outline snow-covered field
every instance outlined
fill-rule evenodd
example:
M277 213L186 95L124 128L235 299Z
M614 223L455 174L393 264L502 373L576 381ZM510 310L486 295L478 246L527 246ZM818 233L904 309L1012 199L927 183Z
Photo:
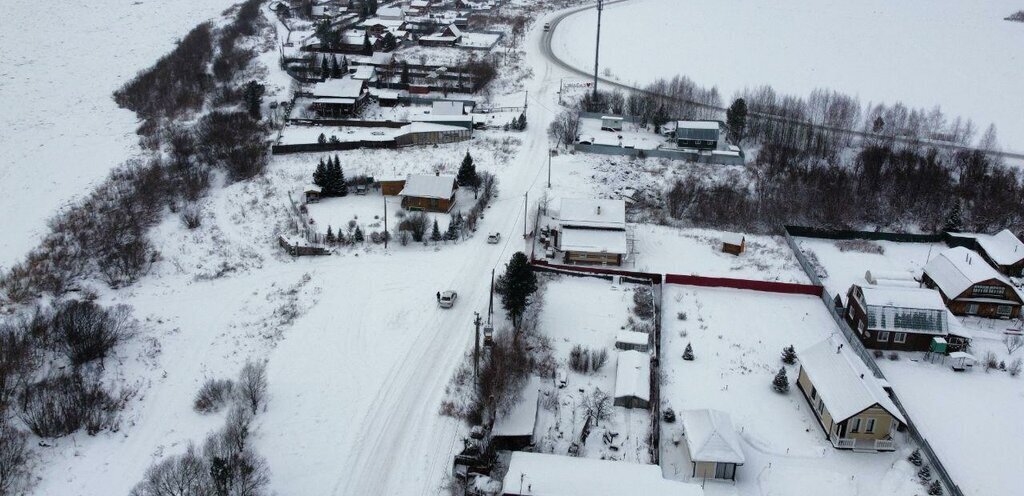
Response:
M868 241L864 243L881 249L883 253L873 253L852 250L840 251L842 241L808 238L797 238L797 242L806 255L810 258L816 257L825 273L824 278L820 272L819 277L826 288L833 296L840 294L845 301L846 294L852 284L865 284L865 272L869 271L900 275L908 278L920 280L924 267L930 259L949 248L943 243L913 243L882 241Z
M0 44L4 57L0 69L0 129L0 183L5 185L0 202L0 267L8 267L26 254L46 231L45 221L67 202L84 195L114 167L135 153L137 140L135 113L116 107L111 92L174 47L174 42L199 23L216 15L236 0L164 0L157 2L110 0L91 2L68 2L48 8L30 0L10 0L3 3L4 14L0 18Z
M639 0L607 6L602 19L601 67L623 82L644 84L658 78L686 75L702 86L716 86L726 100L741 88L769 84L780 92L805 96L816 88L827 88L858 96L862 102L903 102L914 107L930 108L938 104L949 114L972 119L983 128L990 122L996 123L1007 149L1024 150L1024 99L1011 97L1024 78L1024 55L1007 48L1024 46L1024 31L1021 24L1002 20L1022 7L1019 2L1008 0L981 2L966 0L874 0L824 3L805 0L762 2L748 0ZM553 37L553 48L560 57L579 68L593 67L595 10L588 10L561 21Z
M792 386L785 396L771 390L771 381L782 365L780 355L783 347L792 344L799 350L839 332L818 298L809 296L787 295L727 289L666 285L663 297L662 363L662 407L676 410L712 408L727 412L740 436L746 463L737 469L736 485L709 482L705 487L706 494L819 495L825 487L830 495L922 495L911 465L903 459L909 449L903 436L898 436L896 453L856 453L834 449L825 439L823 431L795 384L799 366L785 366ZM679 437L682 426L678 423L663 423L661 440L662 466L666 477L686 481L692 472L684 444L673 445L673 436ZM692 343L695 361L684 361L681 357L687 344Z

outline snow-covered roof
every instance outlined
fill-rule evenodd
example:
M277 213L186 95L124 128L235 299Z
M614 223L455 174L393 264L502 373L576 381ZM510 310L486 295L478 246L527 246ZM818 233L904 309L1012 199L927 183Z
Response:
M344 77L346 78L330 79L315 84L312 90L314 97L356 98L361 97L364 81Z
M903 423L906 421L880 384L859 357L853 354L849 344L837 338L831 338L813 345L799 352L798 357L802 368L823 400L834 421L843 421L877 404Z
M429 114L414 114L409 117L410 121L415 122L473 122L474 119L472 115L460 114L456 115L436 114L431 113Z
M625 204L624 200L604 199L562 199L559 214L560 223L562 227L576 227L610 229L625 229Z
M431 108L431 115L453 115L460 116L464 114L464 108L465 104L463 102L455 101L433 101Z
M724 412L712 409L701 409L697 410L685 410L680 414L691 459L695 462L718 462L743 464L745 459L738 436L728 415Z
M659 466L626 462L513 451L509 464L509 469L504 478L502 491L504 495L555 496L620 496L633 494L648 496L703 496L703 491L698 484L691 484L665 479Z
M633 350L619 351L617 355L617 366L614 398L629 397L635 397L645 400L650 400L650 359L648 354Z
M948 298L955 298L977 283L992 279L998 280L1009 285L1008 281L994 269L977 253L964 247L955 247L941 253L925 265L924 271Z
M492 431L492 437L509 437L532 436L534 432L538 410L540 382L539 378L533 377L526 385L519 402L507 413L498 417L494 424Z
M361 65L355 67L355 72L350 76L355 80L367 80L371 79L374 75L375 71L375 67L367 65Z
M420 8L429 7L430 5L430 1L428 0L413 0L410 5L411 7L416 8Z
M621 330L616 334L616 342L634 345L648 345L650 341L650 337L648 333Z
M601 118L602 120L615 121L622 121L624 117L616 116L602 116Z
M624 255L628 253L628 244L625 230L607 230L570 228L561 230L558 242L560 250L565 251L618 254Z
M723 232L721 236L723 243L738 246L742 244L744 239L744 235L738 233L728 232Z
M951 236L975 239L982 250L998 265L1013 265L1024 259L1024 243L1010 231L1005 229L994 235L967 233L950 233Z
M400 7L382 7L377 10L376 15L381 18L388 19L399 19L403 17L404 13Z
M311 184L304 186L303 192L310 192L321 193L323 189L319 186Z
M718 130L720 126L719 121L677 121L677 128L701 129L710 130Z
M939 292L931 289L890 286L863 286L862 290L868 321L868 327L873 330L894 331L944 335L948 332L947 309Z
M423 174L411 174L406 180L405 185L399 195L405 197L433 198L438 199L451 199L455 185L456 176L445 175Z

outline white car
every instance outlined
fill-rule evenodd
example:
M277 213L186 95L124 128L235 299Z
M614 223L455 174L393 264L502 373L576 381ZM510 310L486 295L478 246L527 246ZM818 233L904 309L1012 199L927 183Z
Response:
M452 308L457 298L457 292L449 290L441 293L438 303L441 308Z
M496 232L493 232L488 235L487 239L487 243L490 244L498 244L500 241L500 233Z

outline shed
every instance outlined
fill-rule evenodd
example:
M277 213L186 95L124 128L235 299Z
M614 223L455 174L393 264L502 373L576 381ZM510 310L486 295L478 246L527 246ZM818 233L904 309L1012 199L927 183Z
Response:
M744 464L745 459L738 436L728 415L722 411L711 409L701 409L699 410L684 410L680 415L692 468L691 477L705 479L728 479L735 480L736 467Z
M655 496L703 496L703 490L700 485L665 479L658 465L632 463L624 461L605 460L523 452L514 452L510 458L508 470L503 481L502 494L508 496L619 496L632 495Z
M398 195L403 197L401 206L409 210L421 210L435 212L446 212L450 211L455 202L455 194L457 187L455 176L435 174L413 174L408 177L402 190Z
M963 371L972 366L978 361L973 355L965 352L954 352L949 355L952 361L951 367L955 371Z
M521 400L509 411L497 418L491 432L491 446L497 450L521 450L533 444L533 437L535 432L539 410L540 386L540 380L533 376L528 382L521 396Z
M961 245L977 249L993 267L1005 275L1012 276L1021 276L1024 271L1024 243L1010 231L1005 229L994 235L967 233L950 233L950 244Z
M616 348L622 350L633 350L641 352L648 352L650 347L650 334L642 332L626 331L620 331L616 336Z
M727 233L722 234L722 252L732 254L737 256L744 252L745 248L745 236L737 233Z
M648 408L650 399L650 358L648 354L632 350L627 351L621 351L617 353L617 366L614 401L614 405L629 408Z
M623 118L616 116L601 116L601 129L609 131L621 131L623 127Z
M701 121L677 121L675 136L677 142L677 146L683 148L693 148L701 150L714 150L719 148L719 143L724 139L723 130L724 126L720 121L708 120Z
M314 185L306 185L303 192L303 197L306 203L318 203L321 196L322 190L321 187Z

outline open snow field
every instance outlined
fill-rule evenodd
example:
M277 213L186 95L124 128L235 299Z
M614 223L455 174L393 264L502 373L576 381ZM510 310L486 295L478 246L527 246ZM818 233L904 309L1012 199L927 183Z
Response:
M0 267L8 267L26 254L46 231L45 221L67 202L85 194L114 167L135 153L135 113L117 108L111 97L113 91L174 47L174 42L199 23L216 15L236 0L191 0L66 2L47 8L28 0L10 0L3 3L4 14L0 18L0 45L4 53L0 68L0 125L0 183L6 185L0 201L0 233Z
M546 283L539 330L550 339L555 360L568 376L567 386L562 389L551 388L550 380L545 384L555 397L555 409L541 408L537 432L537 443L541 452L565 455L584 424L586 413L580 405L583 398L598 388L612 397L615 393L617 359L616 334L625 327L633 306L633 290L639 286L631 284L612 285L608 280L587 277L555 276ZM581 457L621 460L634 463L650 463L651 413L645 409L631 409L615 406L611 419L599 422L591 431L580 451ZM583 374L572 370L568 365L570 352L577 343L592 350L606 349L609 357L606 364L597 372ZM617 449L613 450L602 440L605 432L619 434L614 438Z
M882 254L851 250L843 251L839 248L845 243L835 240L808 238L795 238L803 251L812 261L816 258L819 263L819 279L833 297L837 294L841 295L845 302L846 294L852 284L865 284L865 272L870 271L898 274L907 278L920 280L924 267L930 259L949 248L943 243L913 243L882 241L867 241L866 243L883 250Z
M1007 0L980 2L965 0L875 0L823 3L810 0L785 0L777 3L743 0L638 0L606 7L602 20L601 67L623 82L643 84L682 73L705 87L717 86L725 100L744 87L770 84L779 92L806 97L814 88L827 88L859 96L862 102L901 102L914 107L931 108L938 104L949 114L973 119L983 129L991 121L997 125L1005 148L1024 151L1024 99L1013 97L1024 77L1024 55L1009 48L1024 46L1024 25L1002 19L1021 8L1019 1ZM556 54L577 68L593 68L596 11L589 10L562 20L553 36L552 47Z
M821 494L825 487L829 495L921 495L910 464L903 459L910 450L903 436L898 436L896 453L858 453L836 450L830 445L808 404L795 385L799 365L785 366L792 386L785 396L771 390L771 381L782 365L780 355L783 347L792 344L797 350L839 333L820 300L814 297L727 289L666 285L663 293L662 368L662 408L671 407L677 412L688 409L714 408L727 412L740 435L746 463L737 469L737 484L708 482L704 489L708 495L729 494L784 496ZM681 434L680 422L662 424L661 449L663 472L669 478L687 481L692 473L684 441L673 445L673 437ZM681 357L687 344L692 343L695 361L684 361Z
M980 364L967 372L953 372L948 363L931 363L923 361L920 353L903 353L900 361L877 360L916 425L927 439L965 495L974 496L1017 493L1024 484L1024 476L1018 468L1024 466L1020 412L1024 411L1024 378L1010 376L1007 372L995 370L986 373ZM1003 321L976 322L972 319L966 323L975 338L970 352L981 359L990 350L1009 365L1012 359L1024 356L1024 351L1020 350L1009 356L998 332L986 332L989 323L1007 324Z

